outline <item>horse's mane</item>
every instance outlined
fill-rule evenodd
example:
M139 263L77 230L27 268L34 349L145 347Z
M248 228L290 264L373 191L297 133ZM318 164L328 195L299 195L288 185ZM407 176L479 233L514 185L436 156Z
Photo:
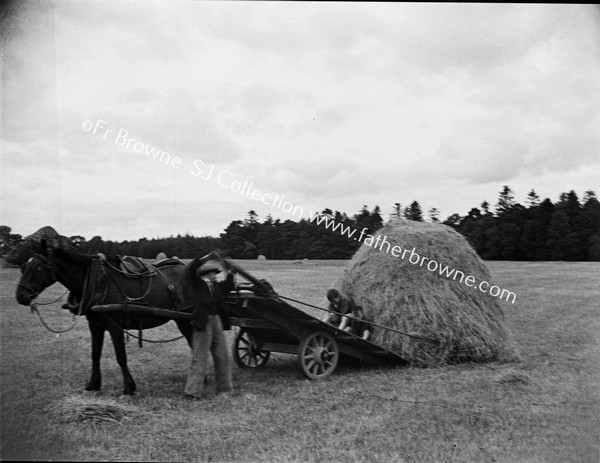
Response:
M52 248L52 252L58 257L72 261L78 264L89 265L92 260L92 255L84 254L79 252L67 250L60 248Z

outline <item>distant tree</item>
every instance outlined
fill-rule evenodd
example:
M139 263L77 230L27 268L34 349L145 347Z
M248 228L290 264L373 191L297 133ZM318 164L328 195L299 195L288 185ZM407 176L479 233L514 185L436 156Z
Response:
M376 231L380 229L383 225L383 219L381 215L381 211L379 206L377 205L376 205L373 210L370 214L370 228L372 231Z
M590 234L594 234L600 231L600 203L596 197L594 192L589 189L584 197L585 200L582 211L586 219L589 228Z
M423 216L422 209L419 203L415 199L404 211L404 217L408 220L416 221L421 222L423 221Z
M585 252L588 260L595 261L600 260L598 257L600 243L597 241L600 237L600 203L592 190L587 190L584 195L581 211L583 226L583 232L581 238L584 246L586 247Z
M12 228L5 225L0 225L0 256L1 256L7 253L16 246L22 241L21 235L11 233Z
M597 262L600 261L600 235L592 235L589 239L589 243L588 252L589 260Z
M438 223L440 222L439 218L440 214L440 212L437 208L433 207L429 209L428 214L431 221L431 222Z
M252 255L251 249L248 245L249 241L249 231L247 225L249 224L238 220L230 223L229 225L221 235L221 239L223 250L233 258L238 258L242 259L249 258L256 258L256 255Z
M402 208L401 203L397 202L393 204L395 205L394 206L390 215L390 220L395 220L404 218L403 217L402 212Z
M499 231L500 253L499 258L503 260L523 260L519 253L519 247L521 235L521 230L519 226L512 222L504 222L500 224Z
M478 208L472 208L469 212L465 219L469 219L473 221L475 221L481 218L482 217L481 212Z
M586 190L583 197L582 201L584 205L588 203L589 201L594 200L597 202L598 200L596 194L593 190Z
M490 211L490 206L488 202L484 200L481 204L480 206L482 209L484 214L487 215L492 215L492 213Z
M579 249L577 237L570 228L568 214L563 210L558 209L554 213L548 231L548 245L550 249L550 255L553 260L563 260L561 261L577 260Z
M509 212L513 209L515 205L514 194L508 185L505 185L499 195L498 201L496 205L496 209L497 215L501 215Z
M367 205L363 205L361 209L358 214L354 215L354 219L356 224L356 228L360 230L366 228L370 233L375 231L371 229L371 214L368 209Z
M482 255L484 259L496 260L501 259L502 251L502 238L500 225L499 225L497 220L494 220L490 226L484 230L484 238L485 242L483 254Z
M246 222L250 224L256 224L258 221L258 216L254 210L250 210L248 213L248 218L247 216Z
M530 208L538 206L540 203L540 198L534 190L535 189L530 189L532 190L528 193L526 201L526 205L530 207Z
M325 216L329 218L333 218L333 211L329 208L325 208L321 213L321 215Z
M588 250L588 239L590 235L589 227L583 213L582 208L577 194L573 189L567 193L560 194L560 202L556 204L556 209L566 213L568 220L568 224L570 232L568 236L569 242L569 255L564 260L576 260L580 261L587 260Z
M458 227L462 219L462 218L459 214L455 213L454 213L446 219L443 223L445 225L452 226L450 227L456 228Z
M273 220L271 215L269 214L264 221L258 228L256 239L257 251L259 255L265 255L271 260L278 258L276 253L277 249L276 247L279 236L279 233L276 224Z

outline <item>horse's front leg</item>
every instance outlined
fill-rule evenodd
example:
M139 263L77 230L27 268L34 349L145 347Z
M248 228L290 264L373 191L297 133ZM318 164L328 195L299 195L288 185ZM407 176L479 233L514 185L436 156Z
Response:
M123 395L133 395L136 389L136 385L127 365L127 356L125 346L123 329L115 324L109 323L108 329L112 339L117 362L121 369L124 383Z
M88 324L91 335L92 343L92 369L90 378L85 387L85 391L95 391L101 389L101 377L100 364L103 345L105 328L103 326L93 323L88 317Z

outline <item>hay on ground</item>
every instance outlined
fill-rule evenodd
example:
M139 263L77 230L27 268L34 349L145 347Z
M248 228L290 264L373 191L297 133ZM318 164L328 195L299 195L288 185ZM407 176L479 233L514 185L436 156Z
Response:
M117 401L106 398L101 398L94 395L84 396L68 396L58 401L49 408L54 422L62 423L81 422L90 422L94 423L107 422L119 423L130 418L137 411L134 407L119 403Z
M469 287L457 277L455 281L428 269L426 260L423 266L409 262L409 250L403 259L390 253L393 246L400 246L401 251L414 249L413 253L460 271L477 279L477 285L481 280L492 281L488 269L463 236L446 225L398 220L388 224L379 231L380 243L386 241L391 245L381 244L377 247L365 238L342 276L333 286L349 296L362 307L366 316L377 324L429 339L432 343L376 327L370 340L397 353L414 365L428 366L469 361L512 360L515 356L509 333L504 325L504 315L497 299L475 287Z

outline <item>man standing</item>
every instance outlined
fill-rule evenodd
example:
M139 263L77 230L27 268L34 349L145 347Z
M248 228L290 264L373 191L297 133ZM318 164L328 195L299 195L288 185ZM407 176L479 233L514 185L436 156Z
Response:
M194 291L196 298L192 311L192 322L194 329L192 343L192 357L184 392L186 396L193 398L201 398L209 360L209 352L212 356L215 370L217 393L227 393L233 391L232 376L232 364L223 329L231 329L224 311L225 298L230 291L234 289L234 274L229 272L226 279L220 283L215 278L221 271L216 265L208 264L201 269L202 260L195 258L190 265L191 278L194 282Z

